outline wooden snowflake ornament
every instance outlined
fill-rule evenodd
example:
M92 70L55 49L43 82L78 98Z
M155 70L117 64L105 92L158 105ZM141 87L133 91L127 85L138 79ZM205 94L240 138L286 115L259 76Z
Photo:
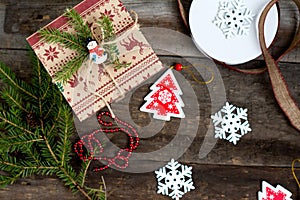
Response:
M168 164L156 171L155 172L157 178L158 184L158 189L157 193L169 196L173 199L178 200L186 193L194 189L195 189L192 179L192 167L187 166L179 163L173 159L168 163Z
M258 194L258 200L292 200L291 198L292 194L291 192L284 188L280 185L277 185L276 188L271 185L265 181L263 181L262 184L262 191L259 191Z
M144 112L153 113L153 118L161 120L169 121L171 116L184 119L185 115L181 107L184 107L184 104L180 96L182 92L171 69L168 69L150 88L152 91L143 99L147 102L139 109Z
M225 106L222 107L222 109L210 117L213 119L213 123L215 128L215 138L218 138L227 140L235 145L236 145L240 138L246 134L251 131L247 116L247 109L240 108L230 104L230 103L226 102Z
M252 23L254 14L253 16L252 12L245 5L244 1L242 0L230 0L232 1L225 0L227 1L222 0L220 3L218 12L213 22L215 25L219 27L225 36L227 38L231 38L235 36L238 36L247 35L249 31L251 23Z

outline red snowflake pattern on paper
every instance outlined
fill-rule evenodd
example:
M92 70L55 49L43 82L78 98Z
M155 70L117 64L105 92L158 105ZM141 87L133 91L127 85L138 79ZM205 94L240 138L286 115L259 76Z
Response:
M54 59L58 58L58 56L59 52L57 50L56 52L56 47L53 47L52 49L51 45L48 50L46 49L45 48L45 53L43 55L47 57L47 61L51 60L53 63Z
M291 200L292 193L281 186L279 185L276 186L276 188L271 185L268 183L264 181L262 183L262 191L259 191L258 194L258 200Z
M106 1L102 1L100 4L100 6L103 6L111 0L104 0Z
M105 8L104 15L109 17L112 22L115 15L113 13L112 15L112 10L109 10L109 11L106 9Z
M120 7L120 11L123 12L121 11L126 11L126 8L123 3L119 2L121 3L116 6Z

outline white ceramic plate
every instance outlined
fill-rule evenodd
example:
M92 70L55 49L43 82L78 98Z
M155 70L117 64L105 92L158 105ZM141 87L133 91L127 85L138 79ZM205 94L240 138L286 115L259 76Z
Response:
M258 22L262 11L269 1L270 0L244 0L245 6L251 11L254 16L247 35L226 38L220 28L216 25L213 22L219 10L220 0L193 0L190 10L189 21L192 35L194 42L199 50L201 51L206 55L219 61L234 65L244 63L254 59L261 55L261 51L258 39ZM265 37L267 46L270 46L275 37L278 27L279 19L276 4L271 9L267 16L265 24Z

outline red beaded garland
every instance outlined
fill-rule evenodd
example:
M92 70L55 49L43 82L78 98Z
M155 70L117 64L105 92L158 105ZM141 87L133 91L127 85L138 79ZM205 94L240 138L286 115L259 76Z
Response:
M174 69L178 71L181 71L183 69L183 65L181 63L177 63L174 65Z
M100 171L104 170L113 165L118 168L123 169L128 168L128 161L133 151L136 150L139 144L139 137L137 132L132 126L127 123L122 121L116 117L113 119L119 124L123 126L128 128L129 130L122 128L116 127L118 128L102 128L91 133L87 135L82 136L80 140L74 144L74 152L78 155L80 159L84 161L91 160L96 160L108 162L105 166L94 168L93 171ZM114 157L100 156L103 152L104 148L101 142L95 136L96 134L101 132L108 133L124 132L129 138L129 147L119 150ZM109 127L113 126L113 122L107 122L102 119L103 116L107 116L111 118L111 113L107 112L103 112L98 115L98 123L104 126ZM88 156L83 154L84 150L82 149L84 145L91 155ZM100 152L95 155L95 150L92 142L96 143L97 151ZM121 161L121 164L116 163Z

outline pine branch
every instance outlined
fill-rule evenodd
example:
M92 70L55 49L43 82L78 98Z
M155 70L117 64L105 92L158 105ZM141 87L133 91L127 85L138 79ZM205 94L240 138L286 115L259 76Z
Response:
M71 117L72 113L69 108L70 107L64 106L62 110L62 114L58 121L57 128L58 132L58 136L62 139L58 142L55 152L58 155L62 155L58 158L60 158L61 166L65 165L64 164L64 163L69 162L71 158L67 155L70 155L72 147L72 145L70 139L71 136L74 131L72 116Z
M35 95L41 97L41 100L44 100L50 89L52 84L51 82L51 78L47 72L43 68L42 64L35 54L33 50L29 47L28 46L28 50L32 65L34 67L33 72L32 85L34 88Z
M34 132L31 131L27 128L14 122L15 117L10 113L6 112L0 112L0 125L2 124L6 125L8 129L14 128L12 129L17 130L23 132L25 134L30 134L34 135Z
M96 22L102 27L103 32L104 40L109 41L107 40L111 40L115 38L115 35L113 25L111 19L110 20L109 16L103 15L100 21Z
M88 53L83 53L81 54L68 62L66 64L61 70L56 73L54 79L57 81L61 81L64 83L66 83L77 71L82 65L82 64L87 57L88 55Z
M20 177L23 172L21 170L19 173L15 175L10 177L8 176L0 175L0 186L3 188L7 186L5 185L12 184Z
M29 113L29 111L22 105L24 102L23 100L17 91L12 87L10 87L8 88L2 92L1 97L4 99L6 99L6 103L11 107L16 107L27 113Z
M5 83L10 86L19 90L23 93L29 96L30 98L37 99L37 97L31 92L29 88L30 88L25 82L21 81L16 78L15 74L12 73L10 69L5 66L1 61L0 64L0 79Z
M84 39L89 38L87 37L92 37L91 31L89 27L83 20L79 13L76 10L72 9L67 9L66 13L63 15L68 18L72 26L75 30L78 36L79 36Z
M86 174L90 164L86 165L78 174L69 163L71 159L71 151L72 147L70 137L74 132L74 128L71 109L64 100L62 95L58 90L56 85L52 84L51 79L39 61L33 57L34 72L33 85L28 85L17 79L15 75L4 65L0 66L0 78L4 78L7 83L7 87L2 90L2 97L6 104L0 106L0 129L5 131L0 132L0 170L6 172L8 175L0 175L0 186L14 183L18 178L22 178L30 176L34 174L47 175L55 175L60 179L74 192L80 192L88 199L101 199L105 194L96 189L90 189L85 184ZM36 98L28 98L31 95ZM78 177L83 178L78 181Z
M92 159L89 160L85 162L82 162L81 169L81 170L78 175L76 181L77 179L77 182L81 185L79 186L84 187L85 182L87 177L87 172L92 161Z
M70 49L75 50L78 52L83 53L87 51L85 46L81 45L85 43L85 41L80 40L77 36L66 32L62 32L57 29L49 28L43 28L45 29L41 29L37 32L40 34L42 42L43 41L45 41L51 44L52 43L59 43L65 47Z

